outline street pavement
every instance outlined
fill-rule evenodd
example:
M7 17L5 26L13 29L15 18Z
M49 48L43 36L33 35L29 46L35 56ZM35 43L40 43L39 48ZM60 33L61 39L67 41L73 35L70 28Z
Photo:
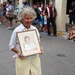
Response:
M73 42L69 40L67 40L62 37L58 35L57 37L51 36L46 36L48 35L42 32L40 32L41 38L41 45L43 46L44 50L44 54L40 55L41 59L42 71L42 75L75 75L75 42ZM15 59L12 58L12 57L14 53L15 52L10 51L8 47L8 46L12 32L14 30L6 30L7 24L7 23L2 24L4 25L0 25L0 75L15 75ZM14 23L14 27L13 25L14 28L19 25Z

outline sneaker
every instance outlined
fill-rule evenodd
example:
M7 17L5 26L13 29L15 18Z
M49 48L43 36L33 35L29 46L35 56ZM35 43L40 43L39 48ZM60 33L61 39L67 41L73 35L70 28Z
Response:
M12 29L12 27L7 27L9 28L5 28L8 30Z
M45 34L47 34L46 31Z
M55 37L58 37L56 36L58 35L54 34Z
M50 34L47 35L50 36Z

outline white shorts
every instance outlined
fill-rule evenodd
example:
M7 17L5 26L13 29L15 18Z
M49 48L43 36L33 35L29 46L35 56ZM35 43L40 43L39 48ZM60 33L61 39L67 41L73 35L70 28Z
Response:
M44 24L47 24L47 20L44 20Z

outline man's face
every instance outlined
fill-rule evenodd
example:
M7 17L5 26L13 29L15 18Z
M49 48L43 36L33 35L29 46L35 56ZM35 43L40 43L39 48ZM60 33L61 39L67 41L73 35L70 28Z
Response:
M53 2L50 2L49 5L49 7L52 7L53 6Z

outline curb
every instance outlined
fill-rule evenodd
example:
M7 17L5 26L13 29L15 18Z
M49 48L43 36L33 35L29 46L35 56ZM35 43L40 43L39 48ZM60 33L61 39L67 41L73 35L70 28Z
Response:
M57 34L63 37L64 35L65 37L65 32L59 31L57 31Z

